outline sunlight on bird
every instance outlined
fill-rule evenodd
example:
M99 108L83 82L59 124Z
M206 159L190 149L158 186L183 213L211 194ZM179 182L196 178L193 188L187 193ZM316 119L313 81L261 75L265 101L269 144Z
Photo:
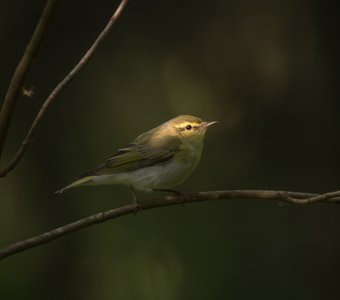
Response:
M135 189L146 192L160 190L180 193L169 189L181 183L189 177L199 163L202 151L205 134L208 127L216 123L216 121L210 122L203 121L199 118L188 115L180 115L140 135L132 142L125 147L120 149L111 157L95 168L87 172L65 187L55 193L61 193L69 189L81 186L119 184L127 185L131 189L135 205L139 205L134 191Z

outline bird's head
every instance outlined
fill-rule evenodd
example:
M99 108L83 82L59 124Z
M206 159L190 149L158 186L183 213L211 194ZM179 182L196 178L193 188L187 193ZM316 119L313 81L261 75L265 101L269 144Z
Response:
M173 134L178 136L181 140L191 142L203 142L204 137L206 131L208 127L218 122L215 121L211 122L207 122L200 119L200 118L189 115L181 115L177 117L168 121L167 124L167 128L172 131Z

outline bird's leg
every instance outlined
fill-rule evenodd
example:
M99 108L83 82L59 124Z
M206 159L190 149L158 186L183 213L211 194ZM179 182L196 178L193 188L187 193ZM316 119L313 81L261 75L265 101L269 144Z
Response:
M182 192L170 189L153 189L153 191L168 192L172 193L176 195L180 201L183 206L186 200L186 197L185 196Z
M136 196L134 188L131 184L129 187L132 194L133 199L134 209L135 213L136 213L142 210Z

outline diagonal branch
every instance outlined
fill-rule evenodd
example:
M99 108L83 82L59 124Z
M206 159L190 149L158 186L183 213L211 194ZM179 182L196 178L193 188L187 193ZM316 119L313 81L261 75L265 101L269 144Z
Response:
M74 77L86 63L93 54L102 40L103 40L119 17L125 6L128 0L122 0L107 24L103 30L85 54L78 63L60 83L56 87L51 93L45 101L40 109L19 149L9 163L3 167L0 171L0 177L5 177L19 162L22 158L29 146L32 141L34 135L47 109L54 100L59 93Z
M319 195L310 193L304 193L281 191L251 190L227 190L223 191L197 192L184 195L185 203L189 203L227 199L258 199L274 201L279 201L299 205L306 205L318 202L340 203L340 191L332 192ZM4 248L0 249L0 260L26 250L42 245L66 235L84 228L126 215L136 213L136 209L135 205L131 204L92 215L36 236L28 239L17 242ZM172 195L154 199L140 203L140 207L141 211L154 208L183 204L183 198Z
M10 123L13 113L17 98L19 94L25 78L31 66L33 60L36 55L41 44L47 28L49 22L55 10L58 0L49 0L46 4L43 11L36 28L30 40L20 61L17 66L12 78L4 99L3 103L1 107L0 116L0 157L1 157L7 135L9 128Z

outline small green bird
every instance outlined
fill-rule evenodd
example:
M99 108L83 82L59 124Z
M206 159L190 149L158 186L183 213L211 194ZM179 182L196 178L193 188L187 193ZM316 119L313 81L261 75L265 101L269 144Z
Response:
M146 192L158 190L177 192L168 189L183 182L192 173L199 163L203 147L204 136L208 127L217 122L204 122L199 118L188 115L180 115L140 135L132 142L125 147L118 150L115 154L100 165L79 177L74 181L65 187L55 193L61 193L69 189L80 186L91 185L123 184L129 186L132 192L135 205L139 206L133 189L137 189Z

